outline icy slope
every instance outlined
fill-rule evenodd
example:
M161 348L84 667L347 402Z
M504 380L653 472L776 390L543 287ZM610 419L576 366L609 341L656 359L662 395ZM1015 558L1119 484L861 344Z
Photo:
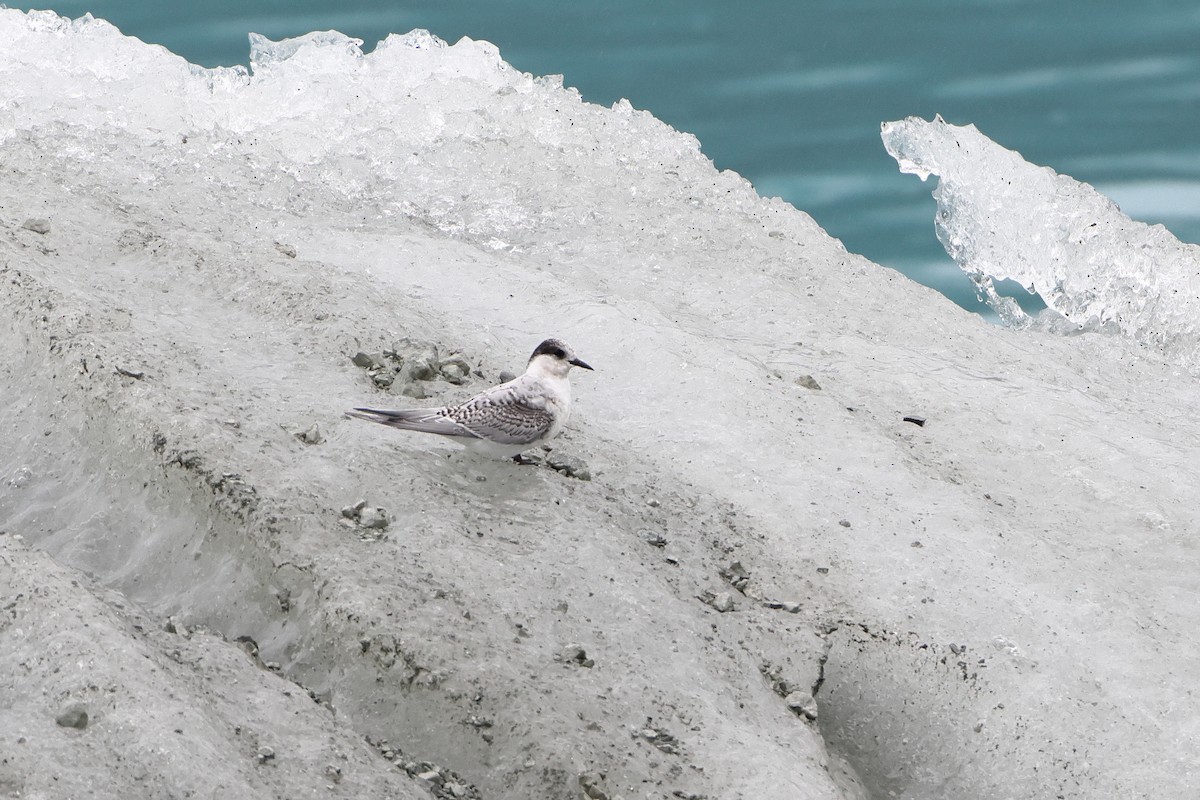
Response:
M238 798L327 796L413 798L427 797L402 774L387 767L361 737L333 723L331 711L314 704L292 684L254 664L242 649L208 633L140 616L120 595L97 588L42 553L26 548L15 536L0 536L0 596L6 615L0 626L0 696L4 697L5 746L0 771L0 787L11 797L177 797L191 794Z
M257 643L261 656L337 711L329 731L387 739L390 758L447 797L457 780L431 778L419 762L437 764L480 797L715 797L840 797L860 792L845 757L874 796L947 797L1193 796L1196 702L1187 679L1200 661L1193 641L1197 513L1189 496L1200 471L1194 383L1123 338L1063 338L997 329L895 274L848 254L803 214L712 168L693 140L626 106L591 107L553 81L513 72L486 43L445 45L417 31L365 54L337 33L254 46L254 76L198 70L98 23L0 11L0 33L15 45L0 58L0 199L5 405L0 411L0 525L164 618L169 613ZM587 461L593 480L472 459L438 442L340 418L353 404L436 404L477 391L549 333L565 337L598 372L574 377L577 412L559 448ZM466 385L421 380L422 402L378 388L352 355L427 352L434 346L479 368ZM389 510L393 523L384 533L348 526L340 510L361 498ZM319 442L295 437L317 423Z

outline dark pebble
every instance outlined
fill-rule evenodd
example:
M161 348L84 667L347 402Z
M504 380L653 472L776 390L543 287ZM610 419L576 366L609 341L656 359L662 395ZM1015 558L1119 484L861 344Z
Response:
M82 730L88 726L89 721L89 717L87 712L82 704L72 704L66 708L55 718L58 725L62 727L68 727Z

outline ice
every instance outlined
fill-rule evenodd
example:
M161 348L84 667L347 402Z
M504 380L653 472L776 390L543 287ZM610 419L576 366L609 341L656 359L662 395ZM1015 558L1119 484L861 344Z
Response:
M449 46L418 30L370 50L335 32L254 45L254 71L205 71L97 22L0 12L0 260L0 341L9 357L0 366L0 526L71 568L54 580L54 609L81 592L121 623L129 606L240 642L280 674L257 690L329 703L309 742L369 736L388 760L354 769L462 775L478 797L573 797L585 785L615 796L943 798L1197 796L1197 624L1200 434L1194 378L1126 336L1060 336L994 327L904 277L848 252L802 212L713 167L695 140L625 102L600 108L561 83L513 70L492 45L465 39ZM592 480L473 459L439 441L341 418L345 408L410 402L379 387L350 358L413 342L473 366L467 385L428 381L426 405L452 401L488 385L549 334L564 337L597 371L574 376L574 417L556 448L587 463ZM231 756L228 770L207 778L105 738L106 746L178 795L290 796L253 757L274 731L251 697L239 735L218 716L197 743ZM56 661L17 636L24 624L0 629L34 671L21 691L105 703L89 735L134 726L142 741L178 735L137 711L137 692L93 693L85 658ZM2 742L71 770L43 731L37 703L0 704ZM367 537L339 512L360 502L388 511L389 529ZM227 678L210 660L187 659L190 698ZM0 561L0 591L8 576L40 561L21 551ZM26 794L50 793L51 776L21 776ZM818 704L816 723L788 706L810 692ZM1029 169L1018 161L981 177L998 183ZM138 626L111 624L104 635L139 642ZM1028 239L1062 237L1052 215ZM553 658L574 646L593 666ZM1132 238L1158 261L1174 252ZM319 442L296 436L319 425Z
M303 61L307 72L315 72L320 69L316 65L323 56L327 56L336 73L344 69L342 55L354 61L362 56L361 46L364 41L333 31L311 33L303 36L276 42L256 33L249 34L251 68L258 74L265 72L273 65L301 56L296 62Z
M1030 322L1014 301L995 294L993 280L1010 279L1039 294L1051 309L1081 328L1113 331L1200 368L1200 246L1181 243L1162 226L1131 221L1113 202L1088 185L1024 161L1018 153L1002 148L971 126L952 126L939 117L930 122L916 118L882 124L882 139L902 171L921 176L938 175L936 233L949 254L974 281L1004 321L1015 325Z

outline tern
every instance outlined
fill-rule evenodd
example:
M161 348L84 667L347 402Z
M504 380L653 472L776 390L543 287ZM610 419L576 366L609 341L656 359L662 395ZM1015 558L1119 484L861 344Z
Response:
M357 407L346 415L400 429L437 434L448 438L476 452L495 458L519 458L521 453L550 440L559 434L568 421L571 404L571 391L567 375L572 367L594 369L576 356L572 348L560 339L550 338L539 344L530 357L525 372L514 379L488 389L458 405L429 409L386 410Z

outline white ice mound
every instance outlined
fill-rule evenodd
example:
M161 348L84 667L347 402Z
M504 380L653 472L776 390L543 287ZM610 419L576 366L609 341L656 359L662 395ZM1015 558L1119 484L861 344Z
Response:
M1017 325L1029 320L1013 301L998 296L992 287L993 279L1010 279L1041 295L1050 308L1082 327L1112 330L1200 367L1200 246L1182 243L1161 226L1133 221L1090 185L1027 162L1018 153L999 146L973 127L952 126L938 117L929 122L916 117L882 124L882 140L903 171L924 178L938 175L936 233L948 253L977 284L1004 321Z
M762 201L747 181L730 172L717 173L693 136L678 132L623 100L610 108L588 104L558 76L536 77L508 66L493 44L464 38L451 46L424 30L390 36L365 53L361 41L330 30L276 42L251 33L251 68L203 69L158 46L149 46L90 16L71 21L49 12L0 11L0 146L15 138L44 139L47 128L62 132L85 158L109 159L119 150L136 148L148 174L163 179L233 185L242 179L253 188L252 202L300 213L314 207L360 209L366 218L405 218L495 251L519 249L550 238L579 243L581 228L623 220L632 235L660 242L640 221L647 216L663 221L665 197L687 196L690 205L679 217L703 208L717 217L749 215L815 229L806 217L780 201ZM620 203L597 202L604 195L620 197Z

